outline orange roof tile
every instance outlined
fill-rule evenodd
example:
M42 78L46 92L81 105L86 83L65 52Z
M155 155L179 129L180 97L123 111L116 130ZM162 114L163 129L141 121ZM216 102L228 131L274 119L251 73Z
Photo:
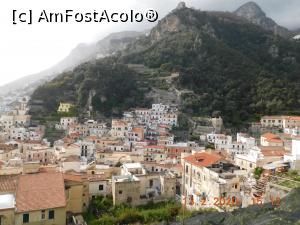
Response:
M277 156L281 157L279 156L284 156L286 153L286 151L282 150L261 150L261 153L265 156Z
M278 136L272 133L266 133L262 135L261 136L267 139L277 138Z
M17 186L18 176L6 175L1 175L0 178L0 192L15 192Z
M66 157L61 161L66 162L80 162L80 157L76 155L71 155Z
M16 204L17 212L26 212L47 209L65 207L66 205L66 199L64 185L63 175L60 173L55 173L47 173L29 174L20 176L19 179L16 195Z
M223 157L217 154L212 154L204 152L200 153L196 153L193 155L188 156L184 158L185 161L195 166L201 167L205 167L213 164L216 163L222 159L223 159Z
M9 145L2 143L0 143L0 150L9 151L14 149L16 148L11 145Z
M145 130L141 127L134 127L133 129L132 127L132 132L141 132Z
M300 116L289 116L285 119L291 120L300 121Z
M280 137L272 133L266 133L261 136L261 137L265 138L268 142L275 142L279 143L283 142L280 138Z
M63 176L64 180L69 181L82 182L82 176L81 174L69 173L64 173Z

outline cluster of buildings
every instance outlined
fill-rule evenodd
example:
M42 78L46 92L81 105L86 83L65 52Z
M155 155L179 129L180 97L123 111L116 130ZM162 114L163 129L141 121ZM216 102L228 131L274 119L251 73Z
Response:
M261 119L260 124L262 128L271 128L275 129L276 128L282 129L284 133L289 134L296 135L300 135L300 116L289 116L279 115L277 116L263 116Z
M140 108L125 112L122 118L112 119L111 124L88 119L82 121L76 117L61 117L55 128L64 132L64 137L51 144L44 138L44 128L40 126L32 127L27 112L27 103L16 104L16 109L1 117L0 170L0 225L21 224L80 224L77 217L88 210L92 200L99 196L112 196L114 205L127 204L135 206L153 202L159 202L177 199L188 209L198 209L204 207L212 207L223 210L227 208L245 206L244 198L259 192L255 187L257 183L253 175L255 168L259 167L270 173L278 171L285 171L291 168L299 170L300 150L300 138L296 135L286 132L276 133L266 132L258 139L241 132L234 136L225 134L218 130L206 134L204 138L211 148L205 148L195 141L176 142L171 130L178 125L178 110L176 106L160 104L153 104L151 108ZM290 129L296 129L298 125L294 122L282 122L270 122L276 127L281 123L280 129L284 129L287 123ZM64 103L59 106L59 112L68 112L73 105ZM19 137L10 134L15 129L25 130ZM216 204L216 197L220 204L222 199L230 199L230 205ZM268 120L264 117L262 124ZM204 140L202 134L199 140ZM263 195L261 188L259 194Z
M18 138L4 134L0 144L0 225L23 224L64 224L69 223L78 224L77 216L87 211L92 200L99 196L112 196L115 205L123 204L140 205L151 201L158 202L173 199L180 193L181 179L181 153L189 153L197 146L194 142L174 143L174 137L170 132L173 126L177 126L177 107L154 103L151 109L134 109L129 112L125 112L122 119L114 119L108 124L89 119L81 121L76 117L61 117L55 128L65 133L64 137L51 144L44 138L44 128L38 125L34 131L27 113L27 103L15 106L15 110L7 113L13 117L8 119L6 114L1 117L1 125L2 131L8 134L14 129L23 129L24 133ZM72 105L61 102L58 112L68 113ZM34 135L26 136L26 132L35 132ZM25 116L26 120L20 120L19 115Z
M27 106L28 98L23 98L18 101L11 103L11 110L7 112L1 114L0 119L0 139L2 142L7 140L12 141L35 140L40 140L43 136L43 126L30 126L30 120L31 116L28 114L28 110Z
M183 202L188 208L195 209L216 206L224 208L232 208L232 206L248 206L253 198L260 198L260 201L265 202L269 201L266 197L270 191L268 179L276 174L290 170L300 171L300 137L298 132L300 117L294 116L263 116L260 123L261 134L259 138L255 138L245 133L239 133L235 136L226 134L219 132L214 132L206 134L206 141L215 149L212 153L207 151L197 152L182 159L182 185L181 194L183 198ZM255 178L255 169L260 167L263 172L260 179ZM276 193L284 192L285 188L280 191L276 190ZM224 203L220 205L223 199Z

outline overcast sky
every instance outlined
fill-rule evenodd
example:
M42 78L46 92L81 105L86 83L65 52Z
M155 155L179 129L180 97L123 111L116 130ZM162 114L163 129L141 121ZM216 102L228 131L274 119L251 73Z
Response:
M127 11L131 9L142 11L142 12L149 8L155 9L158 13L160 19L164 16L178 4L179 0L90 0L10 0L8 1L0 0L0 23L1 27L0 40L0 63L1 67L0 74L0 85L10 82L23 76L36 73L48 68L55 64L68 55L69 52L77 45L82 42L92 42L105 36L111 32L127 30L142 30L151 28L155 24L148 22L142 24L134 23L116 24L118 23L85 23L43 24L35 23L29 26L24 24L12 25L12 12L14 9L19 10L27 10L32 9L35 17L44 9L47 11L59 12L68 9L77 10L83 12L96 10L100 11L106 9L111 12L114 11L118 12ZM266 13L270 17L274 19L277 23L291 29L300 28L300 0L255 0ZM248 0L187 0L186 3L188 7L200 8L202 10L214 10L233 11Z

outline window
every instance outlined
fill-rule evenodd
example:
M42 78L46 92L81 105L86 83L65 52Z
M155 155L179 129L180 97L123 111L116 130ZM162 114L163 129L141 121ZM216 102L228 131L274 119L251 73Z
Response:
M149 184L152 189L153 185L153 180L150 180L149 183Z
M234 195L232 198L232 203L236 203L236 197Z
M41 219L44 220L45 218L45 210L42 210L41 213Z
M128 196L127 199L127 203L131 203L132 201L132 197Z
M49 210L48 218L50 219L54 219L55 215L54 210Z
M104 185L99 185L99 190L102 190L100 191L104 190Z
M122 194L122 190L119 190L119 194Z
M29 223L29 215L30 214L27 213L23 214L23 223Z

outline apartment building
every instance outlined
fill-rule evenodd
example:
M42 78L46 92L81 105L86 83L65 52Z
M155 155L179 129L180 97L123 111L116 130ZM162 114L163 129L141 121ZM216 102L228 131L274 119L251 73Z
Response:
M261 145L264 146L282 147L284 144L283 140L281 140L281 138L279 136L272 133L266 133L262 135L261 136Z
M16 192L16 201L14 219L16 225L26 224L31 225L41 224L50 225L66 225L66 200L63 176L59 173L39 173L37 174L29 174L23 175L19 177L18 184Z
M229 198L237 203L241 200L239 177L245 175L246 171L242 170L238 167L225 161L220 155L204 152L196 153L183 159L183 170L182 181L183 187L182 194L185 199L184 203L188 208L195 209L203 207L217 207L214 203L216 199L224 198L228 199Z
M113 201L114 205L118 205L123 203L133 205L133 206L145 204L150 201L156 202L169 200L174 199L176 192L176 175L169 173L161 173L149 172L139 163L127 163L122 165L121 175L112 177L112 189Z

